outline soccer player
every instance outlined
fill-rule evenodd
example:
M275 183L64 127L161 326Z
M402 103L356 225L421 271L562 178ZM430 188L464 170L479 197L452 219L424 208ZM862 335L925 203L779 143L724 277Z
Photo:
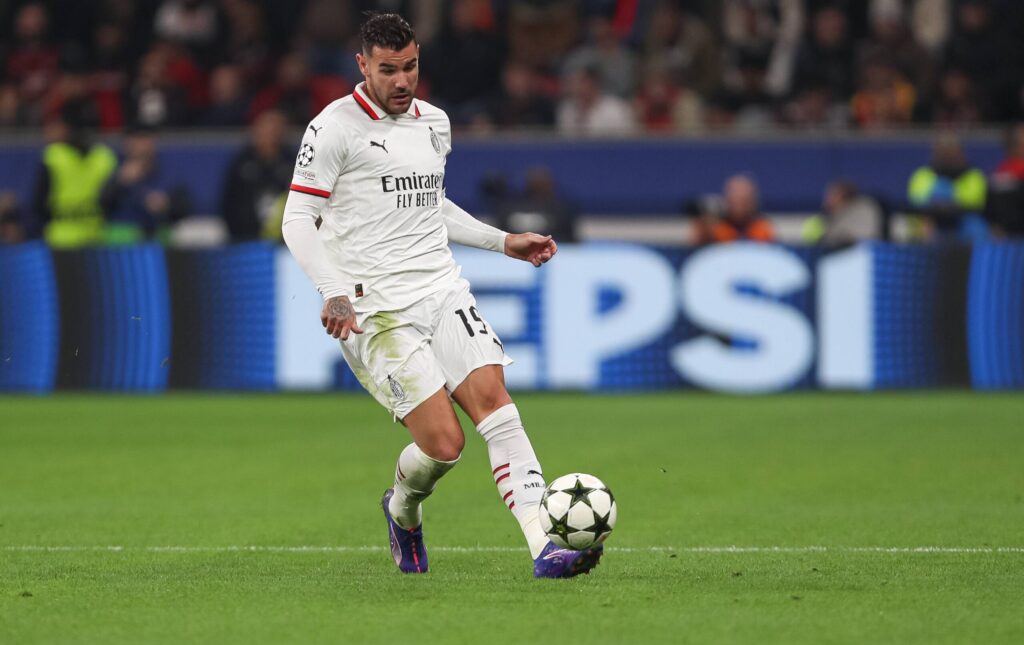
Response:
M467 413L486 443L498 493L518 521L530 547L536 577L569 577L592 570L602 555L601 545L581 552L562 549L548 541L539 524L539 503L545 487L541 468L504 381L503 366L510 363L496 334L483 318L448 246L449 241L498 252L539 266L553 258L558 248L551 237L531 233L509 234L479 222L444 196L445 159L451 150L451 125L445 112L415 97L418 80L419 47L410 24L394 13L372 14L361 27L362 52L355 56L365 79L352 94L331 103L307 127L299 151L282 227L288 248L324 298L321 321L328 334L340 340L343 356L362 385L409 430L413 441L398 457L394 482L382 499L393 557L401 572L422 573L428 570L421 506L441 478L457 464L465 441L451 398Z

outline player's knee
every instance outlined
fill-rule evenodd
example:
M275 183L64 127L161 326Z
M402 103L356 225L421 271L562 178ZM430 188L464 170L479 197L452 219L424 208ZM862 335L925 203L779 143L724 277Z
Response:
M459 460L465 441L460 439L438 443L434 446L432 446L431 453L428 453L430 457L436 460L448 462Z
M466 402L470 409L465 410L472 416L481 419L486 417L495 411L513 402L505 387L500 383L493 383L475 390Z
M448 462L458 460L465 445L465 438L461 431L444 434L436 438L424 452L430 457L435 460Z
M480 397L477 402L480 417L484 418L501 408L513 402L505 388L501 387L487 392Z

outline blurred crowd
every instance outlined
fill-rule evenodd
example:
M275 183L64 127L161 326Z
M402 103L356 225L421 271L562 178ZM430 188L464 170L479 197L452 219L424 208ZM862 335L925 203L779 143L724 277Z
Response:
M802 221L799 238L803 243L837 247L864 241L897 239L907 242L973 242L989 239L1024 238L1024 123L1009 130L1006 143L1006 158L990 172L973 165L967 157L960 139L951 131L941 131L934 141L929 162L913 170L908 179L905 199L898 204L887 203L864 192L852 181L840 178L833 180L825 188L819 213ZM689 243L697 246L743 240L770 242L779 240L770 219L761 212L758 186L755 177L739 174L726 180L721 194L706 195L688 203L685 212L693 221ZM901 214L902 231L897 231L894 215Z
M56 248L127 244L148 240L184 245L207 245L258 240L281 241L281 223L294 163L294 143L285 112L273 108L261 113L249 129L247 142L235 152L221 179L222 190L217 215L195 216L189 188L161 167L157 136L151 128L130 128L122 138L119 153L97 138L83 114L88 108L81 103L68 103L49 128L53 141L43 148L30 204L19 204L13 192L0 191L0 243L15 243L40 237ZM970 162L956 133L940 129L927 162L908 173L905 199L893 205L864 193L852 182L838 177L825 187L819 214L804 219L798 235L780 236L762 209L757 178L743 173L727 178L720 194L700 195L683 206L687 233L675 239L658 238L657 243L699 246L743 240L841 246L863 241L894 239L913 242L974 241L996 238L1024 238L1024 123L1008 129L1005 158L995 169L978 168ZM490 220L505 231L550 234L563 243L581 240L579 212L559 189L556 175L540 164L527 170L524 186L514 188L503 174L487 175L479 187ZM898 211L903 230L897 232L894 216Z
M288 124L302 126L328 102L347 93L361 80L354 58L363 11L396 10L411 20L423 48L420 96L447 109L457 127L481 129L547 127L571 134L611 134L644 131L700 132L717 128L752 131L767 126L822 128L880 128L922 123L959 126L1024 119L1024 4L1018 0L382 0L94 0L75 2L9 0L0 4L0 127L40 127L56 119L67 101L85 101L100 128L235 127L253 124L268 109L283 114Z
M834 245L893 236L892 212L910 213L899 239L934 240L1024 235L1024 125L1010 129L1006 160L997 168L974 168L954 134L959 126L1024 119L1024 2L1007 0L370 0L98 0L78 2L0 0L4 37L0 42L0 128L43 128L45 141L30 203L18 203L12 193L0 193L0 242L42 237L58 248L167 238L174 225L195 215L190 192L160 166L159 132L178 127L246 128L248 140L228 166L214 229L190 228L201 242L276 239L296 152L290 136L326 104L350 91L360 78L354 59L362 12L375 9L399 11L412 20L423 48L420 96L446 108L456 126L485 132L503 128L554 128L571 135L699 131L723 127L747 133L766 127L863 128L931 124L939 134L930 160L908 176L905 202L885 205L841 178L826 187L820 214L805 221L799 235L804 242ZM492 177L480 187L497 224L508 230L550 233L567 242L579 238L577 210L559 194L556 178L542 166L530 170L525 186L512 189L503 177ZM700 197L685 206L690 244L779 239L771 219L762 215L756 176L729 177L720 194ZM117 152L103 142L109 132L122 134Z

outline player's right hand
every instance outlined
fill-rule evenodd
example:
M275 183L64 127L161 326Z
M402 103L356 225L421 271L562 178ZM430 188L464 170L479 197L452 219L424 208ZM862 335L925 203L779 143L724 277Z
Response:
M363 330L357 325L355 312L348 296L337 296L325 300L321 315L321 321L328 335L343 340L347 340L350 333L362 334Z

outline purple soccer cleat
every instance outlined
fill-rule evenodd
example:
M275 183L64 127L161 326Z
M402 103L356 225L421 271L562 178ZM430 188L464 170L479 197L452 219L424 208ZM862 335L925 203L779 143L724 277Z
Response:
M394 520L389 511L389 503L394 494L394 490L389 488L385 491L381 504L388 523L388 527L390 546L394 561L401 571L405 573L426 573L428 569L427 553L423 539L422 525L410 530L402 527Z
M567 578L590 572L593 568L597 566L603 553L603 545L599 544L581 551L570 550L559 547L550 541L534 562L534 577L541 578Z

